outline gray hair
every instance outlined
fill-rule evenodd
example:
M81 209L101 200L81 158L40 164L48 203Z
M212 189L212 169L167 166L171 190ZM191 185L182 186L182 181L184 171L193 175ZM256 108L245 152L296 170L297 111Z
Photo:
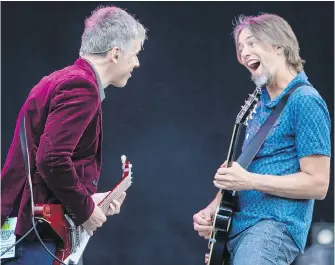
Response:
M122 52L128 49L132 40L140 39L142 48L146 38L147 40L146 31L147 31L142 24L131 15L122 9L114 6L109 6L107 7L100 7L93 11L92 15L85 20L85 28L82 37L82 41L79 55L81 56L93 54L105 57L108 51L115 47L119 47Z
M241 62L240 55L238 49L238 38L240 34L243 29L248 28L252 33L255 38L260 41L269 43L269 44L283 48L287 64L292 67L298 72L303 71L303 64L306 62L299 56L299 50L300 50L298 41L291 27L284 19L277 15L273 14L267 14L263 13L258 16L246 16L240 15L235 21L233 34L234 36L238 60Z

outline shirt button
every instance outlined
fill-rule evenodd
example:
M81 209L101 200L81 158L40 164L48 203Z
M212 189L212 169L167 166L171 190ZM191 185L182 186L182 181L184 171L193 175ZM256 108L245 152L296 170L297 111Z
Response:
M93 180L92 184L95 186L97 186L98 182L98 180L94 179L96 180Z

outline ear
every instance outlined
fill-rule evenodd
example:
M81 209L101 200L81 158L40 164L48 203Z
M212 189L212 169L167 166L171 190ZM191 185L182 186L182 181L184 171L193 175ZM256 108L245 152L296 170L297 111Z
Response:
M278 55L280 55L284 54L284 48L281 46L276 46L275 49Z
M112 48L109 52L108 50L107 56L106 56L109 61L113 61L116 65L117 63L120 55L120 51L119 47L116 47Z

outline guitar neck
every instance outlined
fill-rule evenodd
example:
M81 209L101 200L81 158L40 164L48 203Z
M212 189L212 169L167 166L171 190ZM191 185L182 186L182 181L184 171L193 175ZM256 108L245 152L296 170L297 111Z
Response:
M227 167L231 167L234 160L235 154L235 153L237 146L241 125L239 124L235 124L233 130L233 134L232 134L230 146L228 151L227 160Z
M237 146L241 125L235 123L234 126L230 144L227 157L227 167L231 167L234 160L235 154L235 153ZM218 204L222 203L223 195L228 196L227 200L230 200L230 197L235 195L235 191L230 191L228 192L221 189L220 190L220 194L218 200Z
M99 206L105 214L109 208L110 205L114 199L118 199L124 191L125 192L131 185L131 176L129 175L123 179L116 187L115 189L114 189L110 192L108 194L99 205Z

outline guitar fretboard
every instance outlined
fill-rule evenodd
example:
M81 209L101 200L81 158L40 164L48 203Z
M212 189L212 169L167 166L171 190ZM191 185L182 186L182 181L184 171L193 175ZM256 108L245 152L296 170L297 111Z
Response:
M131 175L128 175L114 190L107 195L103 201L99 206L105 214L109 208L110 205L114 199L118 199L122 193L128 189L131 185Z

